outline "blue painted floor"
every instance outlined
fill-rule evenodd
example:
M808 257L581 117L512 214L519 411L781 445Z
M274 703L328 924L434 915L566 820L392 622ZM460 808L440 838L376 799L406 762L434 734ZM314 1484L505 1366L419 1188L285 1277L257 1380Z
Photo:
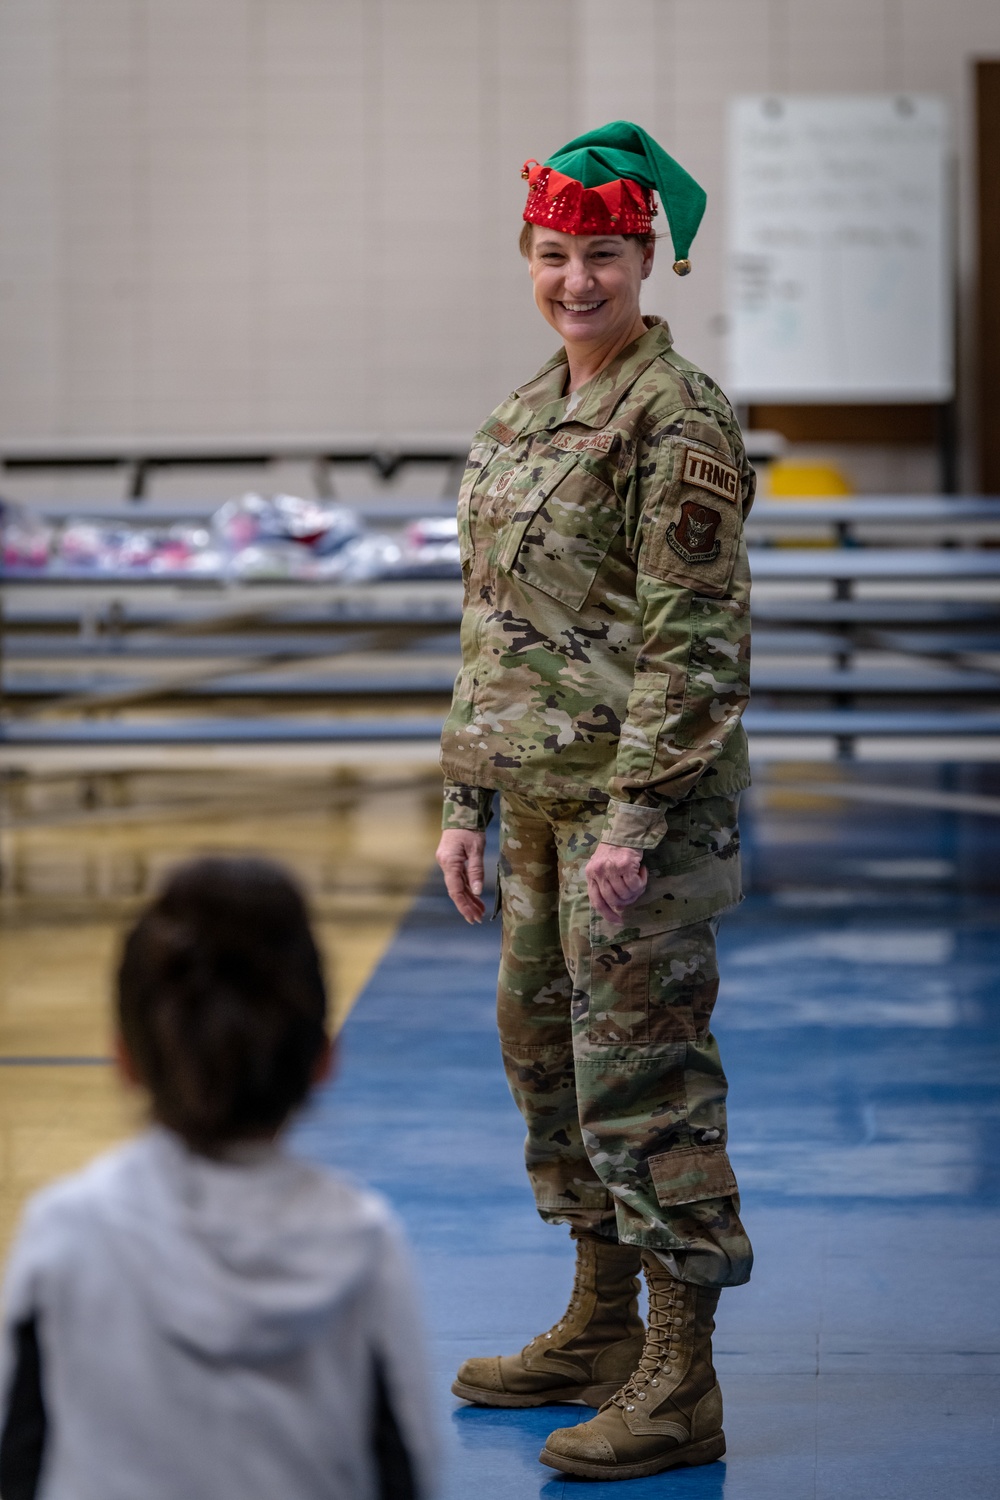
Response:
M501 1075L492 1011L498 928L466 928L431 881L358 1004L345 1033L341 1078L321 1098L299 1131L303 1149L382 1188L408 1224L424 1285L448 1461L443 1500L519 1500L523 1497L723 1497L728 1500L990 1500L1000 1497L1000 1090L1000 909L989 889L1000 871L1000 820L877 806L774 808L760 798L747 809L754 892L722 930L723 988L715 1024L731 1081L731 1147L758 1262L751 1285L723 1293L715 1351L726 1400L727 1458L721 1463L628 1483L582 1485L537 1464L546 1432L590 1414L572 1406L503 1413L467 1407L447 1391L456 1366L467 1354L513 1351L562 1311L572 1277L569 1239L536 1219L520 1162L522 1130Z

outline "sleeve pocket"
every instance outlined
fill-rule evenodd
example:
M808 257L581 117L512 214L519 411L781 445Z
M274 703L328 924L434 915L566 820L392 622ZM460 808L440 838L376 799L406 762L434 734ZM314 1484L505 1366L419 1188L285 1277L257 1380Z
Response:
M658 502L654 500L640 560L641 571L667 582L674 582L702 594L720 598L728 592L742 530L742 514L737 469L690 446L678 445L673 451L673 474ZM731 479L735 492L731 497L725 485Z

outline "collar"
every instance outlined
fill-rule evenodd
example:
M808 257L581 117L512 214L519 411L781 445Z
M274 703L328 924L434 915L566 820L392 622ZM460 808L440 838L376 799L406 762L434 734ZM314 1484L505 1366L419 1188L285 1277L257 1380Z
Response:
M643 316L647 331L618 354L611 363L578 390L578 401L570 415L566 414L565 384L568 361L565 349L560 349L532 379L514 393L532 415L518 428L522 434L571 423L599 429L607 425L620 402L641 374L659 357L672 347L672 336L666 322L655 316Z

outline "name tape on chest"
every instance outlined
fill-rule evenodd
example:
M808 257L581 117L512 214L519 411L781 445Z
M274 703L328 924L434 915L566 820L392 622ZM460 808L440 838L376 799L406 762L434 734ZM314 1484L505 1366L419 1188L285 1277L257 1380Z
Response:
M615 440L616 434L612 432L601 432L584 436L561 432L555 434L550 440L551 446L561 450L574 452L585 451L609 452Z
M518 435L516 431L498 419L489 424L484 430L487 435L495 439L505 446L509 446L514 442Z
M684 483L703 489L735 503L740 497L739 473L736 468L718 459L687 448L685 452L685 458L682 477Z

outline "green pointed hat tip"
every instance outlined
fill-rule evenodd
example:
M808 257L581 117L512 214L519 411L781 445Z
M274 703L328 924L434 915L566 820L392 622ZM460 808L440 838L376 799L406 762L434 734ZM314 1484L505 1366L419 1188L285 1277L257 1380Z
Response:
M543 163L591 189L620 178L627 178L658 194L667 219L678 266L685 264L706 207L706 194L699 184L641 127L629 121L615 121L574 138Z

